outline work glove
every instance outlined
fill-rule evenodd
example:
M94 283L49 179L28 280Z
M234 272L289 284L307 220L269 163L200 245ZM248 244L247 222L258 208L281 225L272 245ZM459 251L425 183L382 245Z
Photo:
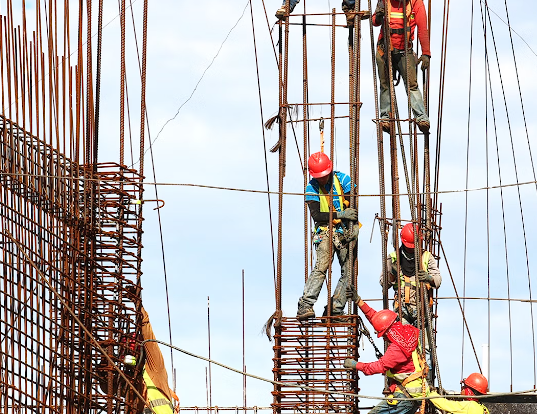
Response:
M421 271L418 271L418 276L417 276L419 281L424 282L430 283L434 280L433 279L427 271L423 270L419 270Z
M337 219L344 219L354 221L358 220L357 219L357 210L352 208L348 208L343 211L336 214Z
M430 64L430 56L426 55L422 55L418 60L417 63L418 65L421 61L421 67L422 71L424 71L429 68Z
M353 359L347 358L344 362L344 367L350 369L356 369L357 363L357 361Z
M360 227L359 224L353 224L355 225L351 228L353 229L347 229L345 232L345 240L349 242L357 239L358 237Z
M384 18L385 12L384 0L378 0L377 6L376 7L375 12L376 24L380 24Z
M351 285L347 286L346 291L346 298L348 299L352 299L353 302L357 303L361 301L361 298L354 286L352 283Z

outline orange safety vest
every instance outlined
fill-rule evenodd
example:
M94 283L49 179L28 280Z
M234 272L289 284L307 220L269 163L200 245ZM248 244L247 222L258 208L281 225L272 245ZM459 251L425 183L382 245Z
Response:
M391 34L398 34L402 35L404 32L404 14L401 12L395 12L392 7L391 0L387 0L387 11L386 15L388 20L388 25L390 33L388 40L390 46L390 50L393 51L393 45L391 39ZM406 4L407 32L406 30L408 44L411 44L413 37L413 27L411 27L411 22L416 18L412 12L412 0L408 0ZM378 52L382 57L384 53L382 42L378 42Z
M409 277L401 273L400 276L400 287L403 292L404 300L405 304L411 304L411 289L416 290L417 286L416 281L416 276ZM422 269L428 272L428 264L431 253L427 251L423 251L421 261ZM429 300L429 306L433 306L433 299L431 293L432 289L429 283L425 283L425 286L428 292ZM392 263L396 263L397 259L397 254L395 251L390 253L389 257L390 256ZM397 284L393 288L396 293L397 291Z

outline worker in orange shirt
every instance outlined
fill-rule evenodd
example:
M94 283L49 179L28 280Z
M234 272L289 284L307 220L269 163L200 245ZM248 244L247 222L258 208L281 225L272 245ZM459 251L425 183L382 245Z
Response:
M379 0L371 21L375 27L383 24L384 19L388 19L390 34L388 46L391 50L392 70L400 72L410 97L411 107L419 128L423 133L428 133L430 126L429 118L426 112L422 95L418 87L416 68L418 63L422 61L422 70L426 70L429 66L431 54L429 34L427 26L427 16L423 0ZM377 45L376 59L378 68L380 84L380 125L384 131L390 132L389 114L391 109L391 102L389 84L390 80L388 74L384 27L382 26ZM422 56L418 60L413 50L414 31L418 27L418 37L422 50ZM404 17L406 13L407 28L405 41ZM408 75L406 58L408 55Z

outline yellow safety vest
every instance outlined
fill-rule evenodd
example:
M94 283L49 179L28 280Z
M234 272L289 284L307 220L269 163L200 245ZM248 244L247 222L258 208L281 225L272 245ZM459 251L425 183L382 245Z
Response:
M411 373L398 373L394 374L389 369L386 373L386 376L393 379L404 387L405 387L407 392L413 397L420 396L422 393L422 382L423 384L422 376L425 376L428 368L425 362L419 355L416 349L412 353L412 358L414 366L414 371ZM426 366L427 370L423 372Z
M344 210L344 205L343 190L339 180L336 174L333 174L333 181L335 189L336 190L334 196L338 196L339 200L340 208L339 212ZM319 186L320 202L320 212L329 212L329 207L330 195L323 190L321 186Z
M336 211L343 211L345 209L344 200L344 193L340 182L336 174L333 174L333 184L335 188L334 196L337 196L339 199L339 203L340 207L339 210L336 209ZM330 198L330 194L325 192L319 184L320 208L320 212L330 212L329 206ZM327 226L318 226L317 229L324 230L328 228Z
M155 412L157 414L173 414L173 406L169 400L161 393L159 389L155 386L150 377L144 369L143 378L145 382L147 391L147 399L151 407Z
M414 280L407 276L402 273L400 275L400 284L401 288L404 292L405 303L410 303L410 289L416 289L416 281L414 276L413 278ZM431 253L425 250L422 255L421 262L423 270L428 271L428 266L429 260ZM397 262L397 254L395 251L390 253L392 264ZM427 282L425 285L428 290L432 288ZM430 306L432 306L432 298L430 294L429 297ZM397 285L394 285L394 290L397 291Z

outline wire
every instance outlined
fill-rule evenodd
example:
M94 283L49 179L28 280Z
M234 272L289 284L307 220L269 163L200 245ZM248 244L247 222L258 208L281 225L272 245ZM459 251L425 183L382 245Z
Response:
M141 342L141 347L143 348L147 342L154 342L171 348L187 355L219 366L244 376L246 376L275 385L300 388L304 390L313 391L325 394L329 394L340 395L359 398L378 400L386 400L393 399L388 397L370 396L346 392L342 392L323 389L304 386L298 383L290 382L283 382L275 381L252 374L233 368L214 360L198 355L156 339L148 339ZM488 398L496 398L502 396L506 396L520 394L534 393L537 389L530 389L522 391L505 393L499 393L471 396L474 398L486 400ZM444 396L438 395L433 395L433 396L406 398L396 398L400 401L415 401L428 400L440 398L444 398ZM469 397L466 395L450 394L448 397L458 399L465 399Z
M209 64L205 69L202 74L195 86L190 95L179 107L176 112L174 116L166 121L161 128L154 140L150 144L150 148L157 141L160 136L162 132L168 124L176 119L180 112L183 107L191 100L199 85L203 79L206 73L213 64L218 56L224 45L232 32L242 19L249 4L250 0L248 0L245 5L241 15L239 18L227 34L216 53ZM140 159L131 166L132 167L139 163ZM149 151L149 148L145 152Z

